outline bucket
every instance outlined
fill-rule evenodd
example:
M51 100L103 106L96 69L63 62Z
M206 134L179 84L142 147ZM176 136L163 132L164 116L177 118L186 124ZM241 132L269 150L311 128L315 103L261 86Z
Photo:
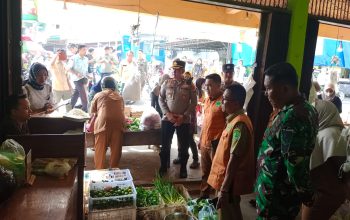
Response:
M177 212L170 214L165 217L164 220L194 220L194 218L186 214L180 212Z

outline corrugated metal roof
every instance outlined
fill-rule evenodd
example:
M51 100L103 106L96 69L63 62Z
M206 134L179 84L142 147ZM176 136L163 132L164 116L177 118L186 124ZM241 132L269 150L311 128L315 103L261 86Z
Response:
M350 16L349 12L350 6L350 1L348 0L310 0L309 7L309 14L319 17L329 18L330 19L344 21L350 21Z

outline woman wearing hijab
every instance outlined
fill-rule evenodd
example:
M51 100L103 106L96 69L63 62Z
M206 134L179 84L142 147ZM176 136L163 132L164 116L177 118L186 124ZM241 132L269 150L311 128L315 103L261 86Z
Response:
M302 212L302 220L327 220L330 218L346 199L346 192L350 191L348 190L345 183L338 179L338 173L340 166L346 161L346 143L345 139L341 134L344 127L336 106L329 101L317 100L315 106L316 110L318 111L319 127L315 146L310 159L310 176L316 191L313 206L309 208L304 206Z
M48 78L48 70L43 64L39 63L33 63L30 68L29 73L29 79L26 85L24 86L25 90L24 92L27 96L29 100L31 109L33 113L37 113L41 112L50 113L53 111L53 100L52 87L48 84L46 82Z
M94 124L95 146L95 153L94 160L96 169L104 169L104 163L106 155L106 149L108 145L111 149L111 153L109 165L110 168L117 168L121 157L122 149L122 139L125 125L124 106L124 101L122 97L118 94L117 90L117 86L115 81L112 77L108 76L102 79L101 83L102 91L96 94L92 102L91 113L97 115Z
M320 95L318 97L319 99L329 101L333 103L337 108L339 113L342 113L342 102L338 96L336 96L335 91L335 85L331 83L328 83L324 88L324 92Z

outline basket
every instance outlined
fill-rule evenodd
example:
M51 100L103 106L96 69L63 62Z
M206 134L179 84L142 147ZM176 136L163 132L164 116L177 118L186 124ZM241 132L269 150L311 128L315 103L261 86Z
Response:
M129 181L120 182L116 181L112 181L108 182L104 181L106 182L91 182L90 184L89 197L89 210L92 211L110 209L120 208L124 208L128 207L131 208L136 208L136 190L134 186L133 182ZM118 187L122 189L127 187L131 187L132 191L132 193L128 195L115 196L103 197L92 198L91 195L91 190L100 190L108 188L115 188L113 187Z
M90 211L88 217L89 220L136 220L136 208L125 208L121 209L115 209L99 211Z
M101 169L103 170L99 170L89 171L89 177L91 181L98 181L96 182L105 181L132 181L133 179L132 177L129 169Z
M164 207L160 209L160 215L161 219L163 219L170 214L177 212L180 212L188 215L187 204L179 205L167 205L166 203ZM190 198L189 194L186 188L181 184L175 184L175 187L183 197L187 200L191 199Z

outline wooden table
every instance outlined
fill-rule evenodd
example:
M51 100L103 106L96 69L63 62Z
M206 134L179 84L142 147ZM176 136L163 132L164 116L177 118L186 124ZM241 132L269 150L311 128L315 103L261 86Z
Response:
M20 188L4 203L0 207L0 219L5 220L23 220L21 219L30 220L70 220L76 219L77 213L76 206L75 206L77 199L77 191L78 183L77 185L78 169L74 167L69 173L69 175L63 179L59 179L46 176L37 176L33 185Z
M83 219L83 177L85 161L85 137L83 132L84 122L73 122L62 118L48 117L38 117L30 119L29 123L30 135L17 135L9 136L7 137L15 140L23 146L26 152L32 149L32 156L33 160L36 158L77 158L77 172L78 188L76 192L77 196L77 200L73 206L77 209L77 215L72 219ZM62 134L68 130L74 130L79 128L81 132L74 134ZM0 218L1 220L1 213Z
M149 145L161 145L161 129L155 129L157 130L139 131L133 132L129 131L124 133L123 141L122 145L124 146L128 146ZM85 133L85 143L86 147L93 147L94 145L94 134L92 133Z

